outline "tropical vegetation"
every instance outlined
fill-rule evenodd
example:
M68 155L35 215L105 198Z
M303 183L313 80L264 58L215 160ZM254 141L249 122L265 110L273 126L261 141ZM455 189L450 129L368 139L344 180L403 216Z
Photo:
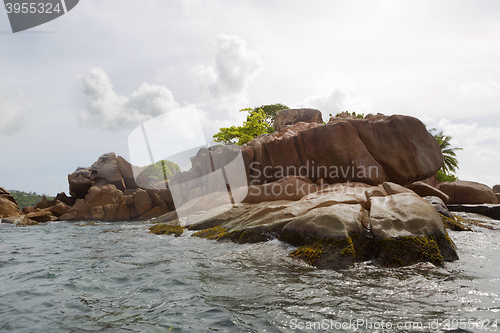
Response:
M454 175L459 168L458 164L458 160L455 152L463 149L458 147L452 148L450 142L453 137L446 135L442 131L434 135L441 149L443 156L443 163L441 168L438 173L437 178L438 181L454 181L459 179Z
M46 196L48 200L52 200L55 198L44 194L38 194L35 192L27 192L15 190L8 190L15 199L19 207L22 208L27 207L34 206L41 201L44 196Z
M276 112L280 110L287 109L289 108L285 105L279 103L275 104L269 105L264 105L254 108L246 108L239 111L240 112L248 112L249 114L242 126L235 126L220 128L218 133L213 136L214 141L226 144L234 144L241 145L247 143L257 136L274 132L274 124Z
M147 177L156 181L161 181L170 179L175 173L181 171L179 166L175 163L167 160L161 160L156 163L143 167L144 172Z

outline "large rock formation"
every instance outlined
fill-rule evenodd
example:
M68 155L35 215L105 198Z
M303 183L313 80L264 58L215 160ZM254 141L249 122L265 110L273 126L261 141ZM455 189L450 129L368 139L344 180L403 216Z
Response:
M438 185L438 189L448 195L450 199L447 204L498 204L498 200L494 192L486 185L480 183L468 181L459 181L461 180L453 182L443 182Z
M2 187L0 187L0 218L15 216L19 215L19 207L16 201L12 195L6 190Z
M313 123L323 124L322 115L320 111L315 109L286 109L277 112L275 117L275 121L274 126L275 131L280 131L285 130L286 126L293 125L300 122Z
M428 261L440 266L444 261L449 261L458 259L453 242L449 239L441 217L431 205L410 190L395 184L387 182L377 186L371 186L359 183L337 184L309 194L296 201L284 200L268 201L252 204L239 204L228 210L215 207L214 211L221 210L217 215L212 211L199 212L190 222L188 228L197 231L193 236L222 240L226 239L241 243L264 241L274 237L299 247L290 254L320 268L345 268L356 262L372 259L384 266L398 266L411 264L422 261ZM171 220L168 224L179 225L179 220ZM185 207L177 209L180 213ZM170 214L169 219L176 218Z
M388 181L404 185L428 178L436 174L442 164L443 158L438 144L435 139L418 119L401 115L385 116L380 114L375 116L367 116L366 119L332 117L328 124L309 123L301 122L288 126L282 131L257 137L241 148L249 184L254 185L272 182L288 176L302 176L316 183L331 184L349 181L376 185ZM232 147L215 147L211 151L201 150L192 158L193 170L176 175L175 179L196 179L213 172L208 161L213 160L217 170L217 164L225 164L239 153Z
M78 199L73 207L70 208L66 213L59 217L60 220L73 221L87 220L110 221L147 220L161 215L171 211L171 207L172 199L168 189L161 190L155 189L136 189L126 190L125 193L118 189L112 184L108 184L100 187L96 186L91 187L84 199Z
M133 166L120 156L116 157L115 153L108 153L103 155L89 168L80 167L73 173L68 175L70 194L74 199L84 199L92 185L98 187L110 184L114 185L118 189L122 191L129 189L135 189L139 188L138 182L143 186L147 186L148 182L147 177L142 173L135 181L133 170Z

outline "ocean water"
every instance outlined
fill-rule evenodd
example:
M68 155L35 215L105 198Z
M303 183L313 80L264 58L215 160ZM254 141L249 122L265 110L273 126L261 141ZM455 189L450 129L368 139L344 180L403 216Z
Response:
M148 224L135 222L117 223L76 223L54 222L32 227L17 227L0 223L0 331L15 332L469 332L500 331L500 231L477 227L475 232L449 232L458 248L460 260L439 268L427 263L396 269L378 268L369 261L343 271L317 270L286 255L294 248L277 240L256 244L223 243L191 237L189 232L178 237L148 234ZM500 225L500 221L489 221L493 225Z

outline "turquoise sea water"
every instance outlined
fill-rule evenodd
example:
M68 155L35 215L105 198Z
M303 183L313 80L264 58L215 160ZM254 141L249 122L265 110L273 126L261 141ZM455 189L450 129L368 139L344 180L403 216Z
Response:
M179 238L149 234L146 224L134 222L97 224L54 222L48 224L22 228L0 223L0 331L13 332L371 332L425 332L436 331L469 332L500 331L500 231L476 227L476 232L449 232L459 249L460 260L439 268L425 263L398 269L383 269L366 262L344 271L317 270L286 256L293 248L276 240L258 244L223 243L191 237L186 233Z

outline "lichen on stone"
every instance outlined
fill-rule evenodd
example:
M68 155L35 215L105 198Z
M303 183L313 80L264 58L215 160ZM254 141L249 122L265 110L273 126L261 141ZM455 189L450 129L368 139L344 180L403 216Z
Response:
M151 234L152 233L159 235L163 234L172 235L172 234L176 237L178 237L183 234L184 230L181 226L176 226L165 224L158 224L154 225L149 228Z

